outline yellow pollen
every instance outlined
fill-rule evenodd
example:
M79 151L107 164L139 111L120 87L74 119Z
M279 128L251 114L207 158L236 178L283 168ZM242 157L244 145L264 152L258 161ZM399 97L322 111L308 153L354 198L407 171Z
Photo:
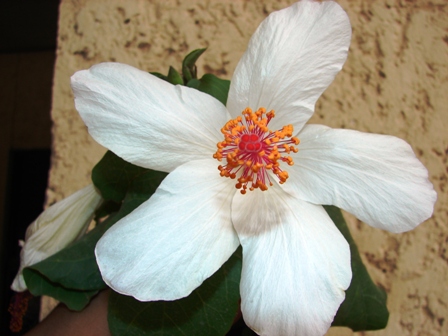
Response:
M294 164L293 158L283 154L297 153L300 140L296 137L292 137L294 130L292 125L283 126L280 130L272 131L268 128L269 123L275 116L275 111L267 111L262 107L254 112L249 108L245 109L240 116L227 122L221 130L225 140L217 143L217 150L212 157L219 161L226 160L226 164L217 166L221 176L237 180L235 186L242 194L246 194L247 190L251 191L258 189L265 191L273 185L269 170L278 178L280 184L285 183L289 176L287 172L280 168L281 161L290 166Z

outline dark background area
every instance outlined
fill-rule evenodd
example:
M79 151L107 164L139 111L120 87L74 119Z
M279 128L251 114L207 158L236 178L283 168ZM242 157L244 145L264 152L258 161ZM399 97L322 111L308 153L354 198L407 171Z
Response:
M0 335L22 335L38 322L40 302L38 298L30 300L29 309L24 318L22 333L13 333L9 331L10 315L7 310L14 294L9 287L18 269L20 248L17 241L24 238L26 228L42 211L45 197L51 150L51 120L50 116L53 72L55 60L58 12L59 0L2 0L0 4L0 269Z

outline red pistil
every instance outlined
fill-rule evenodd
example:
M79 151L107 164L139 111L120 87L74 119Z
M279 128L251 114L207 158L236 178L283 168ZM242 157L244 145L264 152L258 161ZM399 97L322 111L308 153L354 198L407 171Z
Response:
M280 168L280 161L286 162L289 165L294 165L293 159L289 156L284 156L284 154L297 153L298 149L293 145L298 145L300 141L297 137L292 137L293 129L292 125L284 126L281 130L273 131L269 130L267 126L275 115L273 110L267 113L265 108L260 108L254 113L249 107L242 112L244 119L240 116L227 122L221 131L224 135L224 141L218 143L216 153L212 156L220 161L225 158L228 163L224 166L220 165L218 168L221 176L235 179L238 174L236 188L241 189L241 193L245 194L247 189L252 190L258 188L263 191L268 189L267 185L273 186L268 173L269 169L278 177L280 185L288 179L288 173Z

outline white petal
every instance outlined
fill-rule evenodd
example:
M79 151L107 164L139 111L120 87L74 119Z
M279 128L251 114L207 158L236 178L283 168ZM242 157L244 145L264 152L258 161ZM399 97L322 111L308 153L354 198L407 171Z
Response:
M437 196L428 178L428 171L415 156L410 146L401 139L391 136L363 133L358 131L334 129L319 125L307 125L299 135L301 141L298 154L294 158L295 165L290 168L289 180L283 185L284 189L295 194L302 199L313 203L335 205L352 213L361 220L375 227L397 233L410 230L431 216Z
M54 204L47 209L27 228L25 242L22 247L21 254L21 262L19 271L14 280L11 288L16 291L23 291L27 288L22 275L22 270L45 259L61 250L84 234L93 217L95 211L102 201L100 194L96 191L93 185L89 185L66 198Z
M314 112L314 106L318 98L329 85L340 70L346 59L351 37L351 26L347 15L341 7L335 2L321 2L301 1L285 9L272 13L261 24L251 39L247 50L240 61L235 71L231 84L227 106L232 116L240 115L244 108L249 107L253 109L264 107L268 110L274 109L277 117L271 121L270 128L275 130L291 123L298 132Z
M292 336L323 335L329 328L336 312L345 297L345 291L351 282L350 252L348 244L322 207L302 201L286 193L275 185L265 192L255 191L242 196L236 194L232 207L232 219L243 248L243 268L240 288L241 296L241 308L245 322L256 332L261 335L277 335Z
M236 188L227 179L220 177L215 160L201 160L184 164L168 175L151 198L108 230L98 243L96 249L97 262L105 282L117 292L133 296L140 301L173 300L187 296L218 269L231 255L239 245L239 241L231 223L230 214L231 200Z
M102 145L127 161L139 166L168 172L180 165L191 160L211 158L216 149L216 143L222 140L221 128L229 118L229 114L221 103L209 95L187 87L172 85L150 74L127 65L116 63L103 63L94 66L88 70L79 71L72 76L72 87L75 97L75 105L93 138Z

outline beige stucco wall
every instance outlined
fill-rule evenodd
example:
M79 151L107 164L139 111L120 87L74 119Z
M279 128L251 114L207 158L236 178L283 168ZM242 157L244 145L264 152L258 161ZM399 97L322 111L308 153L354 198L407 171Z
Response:
M438 194L434 217L410 233L397 235L373 229L351 217L348 222L373 279L385 288L389 296L390 321L386 330L366 333L367 335L448 335L448 256L447 199L448 107L448 6L446 0L340 0L340 4L347 11L353 26L352 44L346 66L319 101L312 122L370 132L395 135L409 142L418 156L427 167ZM140 0L130 1L108 0L61 0L57 58L54 80L52 117L53 121L53 155L48 192L48 203L62 198L89 183L91 169L105 151L91 139L74 107L69 78L76 71L104 61L122 62L150 71L166 72L169 65L178 66L184 55L193 49L207 47L207 51L199 63L199 73L210 72L230 79L239 58L244 51L251 34L266 15L276 9L282 8L293 1L248 1L196 0L184 1ZM349 329L330 330L331 335L352 335Z

